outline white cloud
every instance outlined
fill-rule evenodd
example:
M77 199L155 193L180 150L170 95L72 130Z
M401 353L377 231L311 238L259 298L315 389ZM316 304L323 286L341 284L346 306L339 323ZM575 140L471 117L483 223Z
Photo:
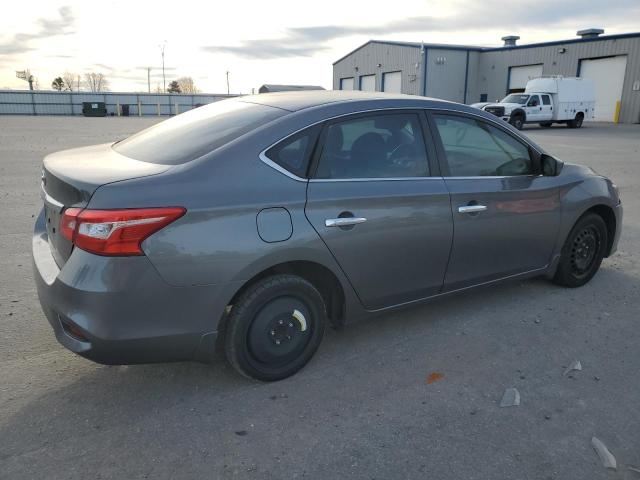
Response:
M113 90L146 90L147 76L146 66L152 66L152 88L162 83L159 44L166 39L166 79L190 74L203 91L226 92L225 72L230 70L231 92L248 92L264 83L291 83L331 85L332 62L371 38L460 44L497 45L504 34L519 34L523 43L573 37L577 29L603 26L608 34L635 30L640 23L640 3L636 0L618 0L603 7L601 0L540 0L532 2L511 2L504 0L405 0L397 9L389 10L389 1L351 2L328 0L318 3L287 0L268 2L249 0L243 3L195 2L183 5L175 2L114 0L105 2L32 0L11 6L11 13L0 18L0 85L22 88L27 86L15 78L14 71L29 68L43 86L66 70L80 72L95 70L106 74Z

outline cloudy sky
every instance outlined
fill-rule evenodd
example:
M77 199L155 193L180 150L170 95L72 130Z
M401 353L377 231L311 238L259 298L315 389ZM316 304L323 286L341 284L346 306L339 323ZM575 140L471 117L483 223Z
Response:
M331 88L332 62L371 38L458 44L501 45L500 37L509 34L521 35L520 43L572 38L578 29L601 26L609 34L640 31L640 0L542 0L522 1L486 0L411 0L383 1L285 0L229 2L114 0L31 0L20 2L3 2L0 24L0 88L27 88L27 84L15 78L15 71L29 68L39 81L40 88L50 88L52 79L67 71L81 73L92 71L105 73L113 91L147 91L146 67L152 67L152 89L162 82L160 44L166 41L165 57L167 82L179 76L191 75L202 92L226 92L225 72L229 70L231 93L247 93L265 83L317 84Z

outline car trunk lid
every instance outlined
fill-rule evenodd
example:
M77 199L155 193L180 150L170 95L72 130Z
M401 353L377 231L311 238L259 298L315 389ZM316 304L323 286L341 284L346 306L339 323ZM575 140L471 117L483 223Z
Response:
M43 163L41 182L41 194L44 204L46 225L51 252L58 266L62 267L70 255L74 245L59 232L60 219L65 209L71 207L86 207L93 193L101 186L109 183L162 173L172 166L138 161L122 155L114 151L109 143L57 152L46 156Z

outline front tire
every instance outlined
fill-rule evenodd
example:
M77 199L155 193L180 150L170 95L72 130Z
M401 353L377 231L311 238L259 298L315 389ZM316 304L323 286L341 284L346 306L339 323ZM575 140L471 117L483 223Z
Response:
M587 283L596 274L604 257L608 241L608 236L605 222L598 214L588 213L579 219L569 234L562 249L560 262L553 280L556 284L572 288L579 287Z
M524 118L522 114L517 114L512 116L511 116L509 120L509 123L517 129L522 130L524 123Z
M291 376L299 370L311 359L321 342L325 330L326 318L325 306L322 297L315 287L303 278L293 275L275 275L256 282L243 292L233 306L227 321L225 340L225 351L228 361L238 372L247 377L263 381L276 381Z

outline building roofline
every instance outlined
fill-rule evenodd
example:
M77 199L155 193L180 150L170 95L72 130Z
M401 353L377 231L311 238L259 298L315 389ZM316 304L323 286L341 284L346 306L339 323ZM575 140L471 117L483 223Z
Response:
M428 43L416 42L395 41L379 40L370 40L353 50L334 62L333 61L333 66L357 51L370 44L378 44L400 46L415 48L423 48L444 49L452 50L475 51L482 51L484 47L476 46L472 46Z
M532 48L557 45L599 41L614 40L618 39L640 37L640 32L607 35L603 35L592 38L575 38L563 40L559 40L511 46L489 47L441 44L414 42L393 41L381 40L370 40L333 62L333 65L335 65L354 53L368 45L373 43L386 45L405 46L403 47L415 48L440 49L487 52Z
M597 37L589 38L575 38L563 40L558 40L545 42L541 42L529 44L518 45L507 47L488 47L482 48L482 52L490 51L509 50L531 48L567 44L601 41L614 40L618 39L640 37L640 32L632 32L630 33L606 35L601 35Z

